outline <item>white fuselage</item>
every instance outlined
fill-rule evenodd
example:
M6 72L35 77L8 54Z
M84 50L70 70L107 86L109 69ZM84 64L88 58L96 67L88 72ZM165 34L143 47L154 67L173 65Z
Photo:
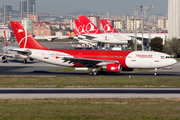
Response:
M87 36L91 36L95 38L91 39L90 39L84 35L78 35L79 38L82 38L77 40L80 40L87 41L92 42L90 41L95 41L108 44L127 44L128 42L128 40L132 40L132 37L135 37L135 33L105 33L101 34L91 34ZM159 37L163 39L163 44L164 44L168 34L166 33L151 33L150 36L151 39L157 37ZM147 33L143 33L143 38L148 39L149 39L149 34ZM142 33L137 33L137 37L142 38ZM139 44L141 44L141 39L139 39Z
M108 44L127 44L128 42L125 37L124 37L117 33L104 33L102 34L92 34L85 36L87 35L78 35L78 40L90 41L94 42L98 42ZM89 36L91 37L88 37ZM82 39L79 39L80 38Z
M134 51L125 56L120 56L122 55L118 54L115 56L113 56L112 61L119 61L120 65L122 61L122 58L119 58L119 56L123 57L123 60L128 68L160 68L170 66L176 63L178 61L174 60L176 59L170 58L170 56L164 53L157 52L141 51ZM58 51L49 50L45 50L29 49L31 51L31 55L28 56L30 57L48 63L63 66L74 66L74 64L72 63L64 62L63 58L66 57L74 57L73 52L71 53L73 54L68 54L64 52ZM91 50L92 54L92 57L89 56L87 59L95 59L99 60L97 58L98 56L95 58L93 56L93 52L98 52L96 51ZM87 55L84 52L83 55L79 56L79 58L86 58ZM105 57L100 59L101 60L111 60L111 58L108 58L108 56ZM99 66L104 66L104 64L99 64ZM78 54L80 53L75 53ZM100 54L98 55L101 56Z

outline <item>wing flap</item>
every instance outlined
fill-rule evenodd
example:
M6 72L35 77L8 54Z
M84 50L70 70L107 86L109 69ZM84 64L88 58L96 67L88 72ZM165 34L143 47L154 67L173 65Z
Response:
M79 65L83 64L85 67L89 67L93 65L99 66L97 65L100 63L108 63L106 64L111 63L120 63L117 61L105 60L95 59L81 58L66 57L63 58L64 62L72 63L76 64L74 63L78 63L78 65Z

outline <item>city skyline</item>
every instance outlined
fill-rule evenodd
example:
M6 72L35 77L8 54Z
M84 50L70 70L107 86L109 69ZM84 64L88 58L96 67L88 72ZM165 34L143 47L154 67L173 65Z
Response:
M66 0L67 1L63 0L59 1L60 0L53 0L51 1L47 0L43 0L43 2L39 0L36 0L36 10L37 12L54 14L65 15L73 12L82 11L89 11L96 12L102 14L106 14L107 11L110 11L112 15L124 15L128 13L129 15L133 15L134 5L141 4L144 6L151 5L152 3L154 7L151 11L151 14L167 14L168 12L168 0L157 0L159 1L153 0L149 1L139 0L115 0L110 1L108 0L99 0L97 1L93 0L89 1L79 0L74 1ZM19 2L22 1L26 1L24 0L9 0L3 1L5 0L0 0L0 4L3 5L11 5L13 10L18 10L19 12Z

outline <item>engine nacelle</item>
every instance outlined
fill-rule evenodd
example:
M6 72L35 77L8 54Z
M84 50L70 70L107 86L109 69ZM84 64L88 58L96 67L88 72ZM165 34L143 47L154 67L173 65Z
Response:
M5 61L6 59L5 55L4 57L3 55L1 58L2 61Z
M0 59L0 61L4 62L5 61L8 59L4 56L1 56Z
M122 68L121 64L114 63L112 64L107 64L106 68L107 72L113 72L120 73L122 69Z

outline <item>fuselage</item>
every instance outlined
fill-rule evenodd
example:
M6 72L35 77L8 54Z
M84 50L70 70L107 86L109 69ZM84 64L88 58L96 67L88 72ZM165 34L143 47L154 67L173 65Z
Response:
M92 42L97 42L109 44L127 44L128 42L125 37L122 36L118 33L105 33L101 34L97 34L83 35L78 35L78 39L81 40Z
M49 49L45 50L35 49L28 49L32 52L31 53L29 56L29 57L40 60L47 63L63 66L70 66L79 67L79 66L83 67L83 65L81 64L76 64L65 62L64 62L63 58L65 57L82 58L89 59L104 60L115 61L121 64L122 68L158 68L170 66L176 63L177 61L168 55L164 53L157 52L141 51L122 51L102 50L66 50L60 49L62 50L56 49ZM98 67L105 66L109 63L106 62L102 62L99 64L97 64Z

